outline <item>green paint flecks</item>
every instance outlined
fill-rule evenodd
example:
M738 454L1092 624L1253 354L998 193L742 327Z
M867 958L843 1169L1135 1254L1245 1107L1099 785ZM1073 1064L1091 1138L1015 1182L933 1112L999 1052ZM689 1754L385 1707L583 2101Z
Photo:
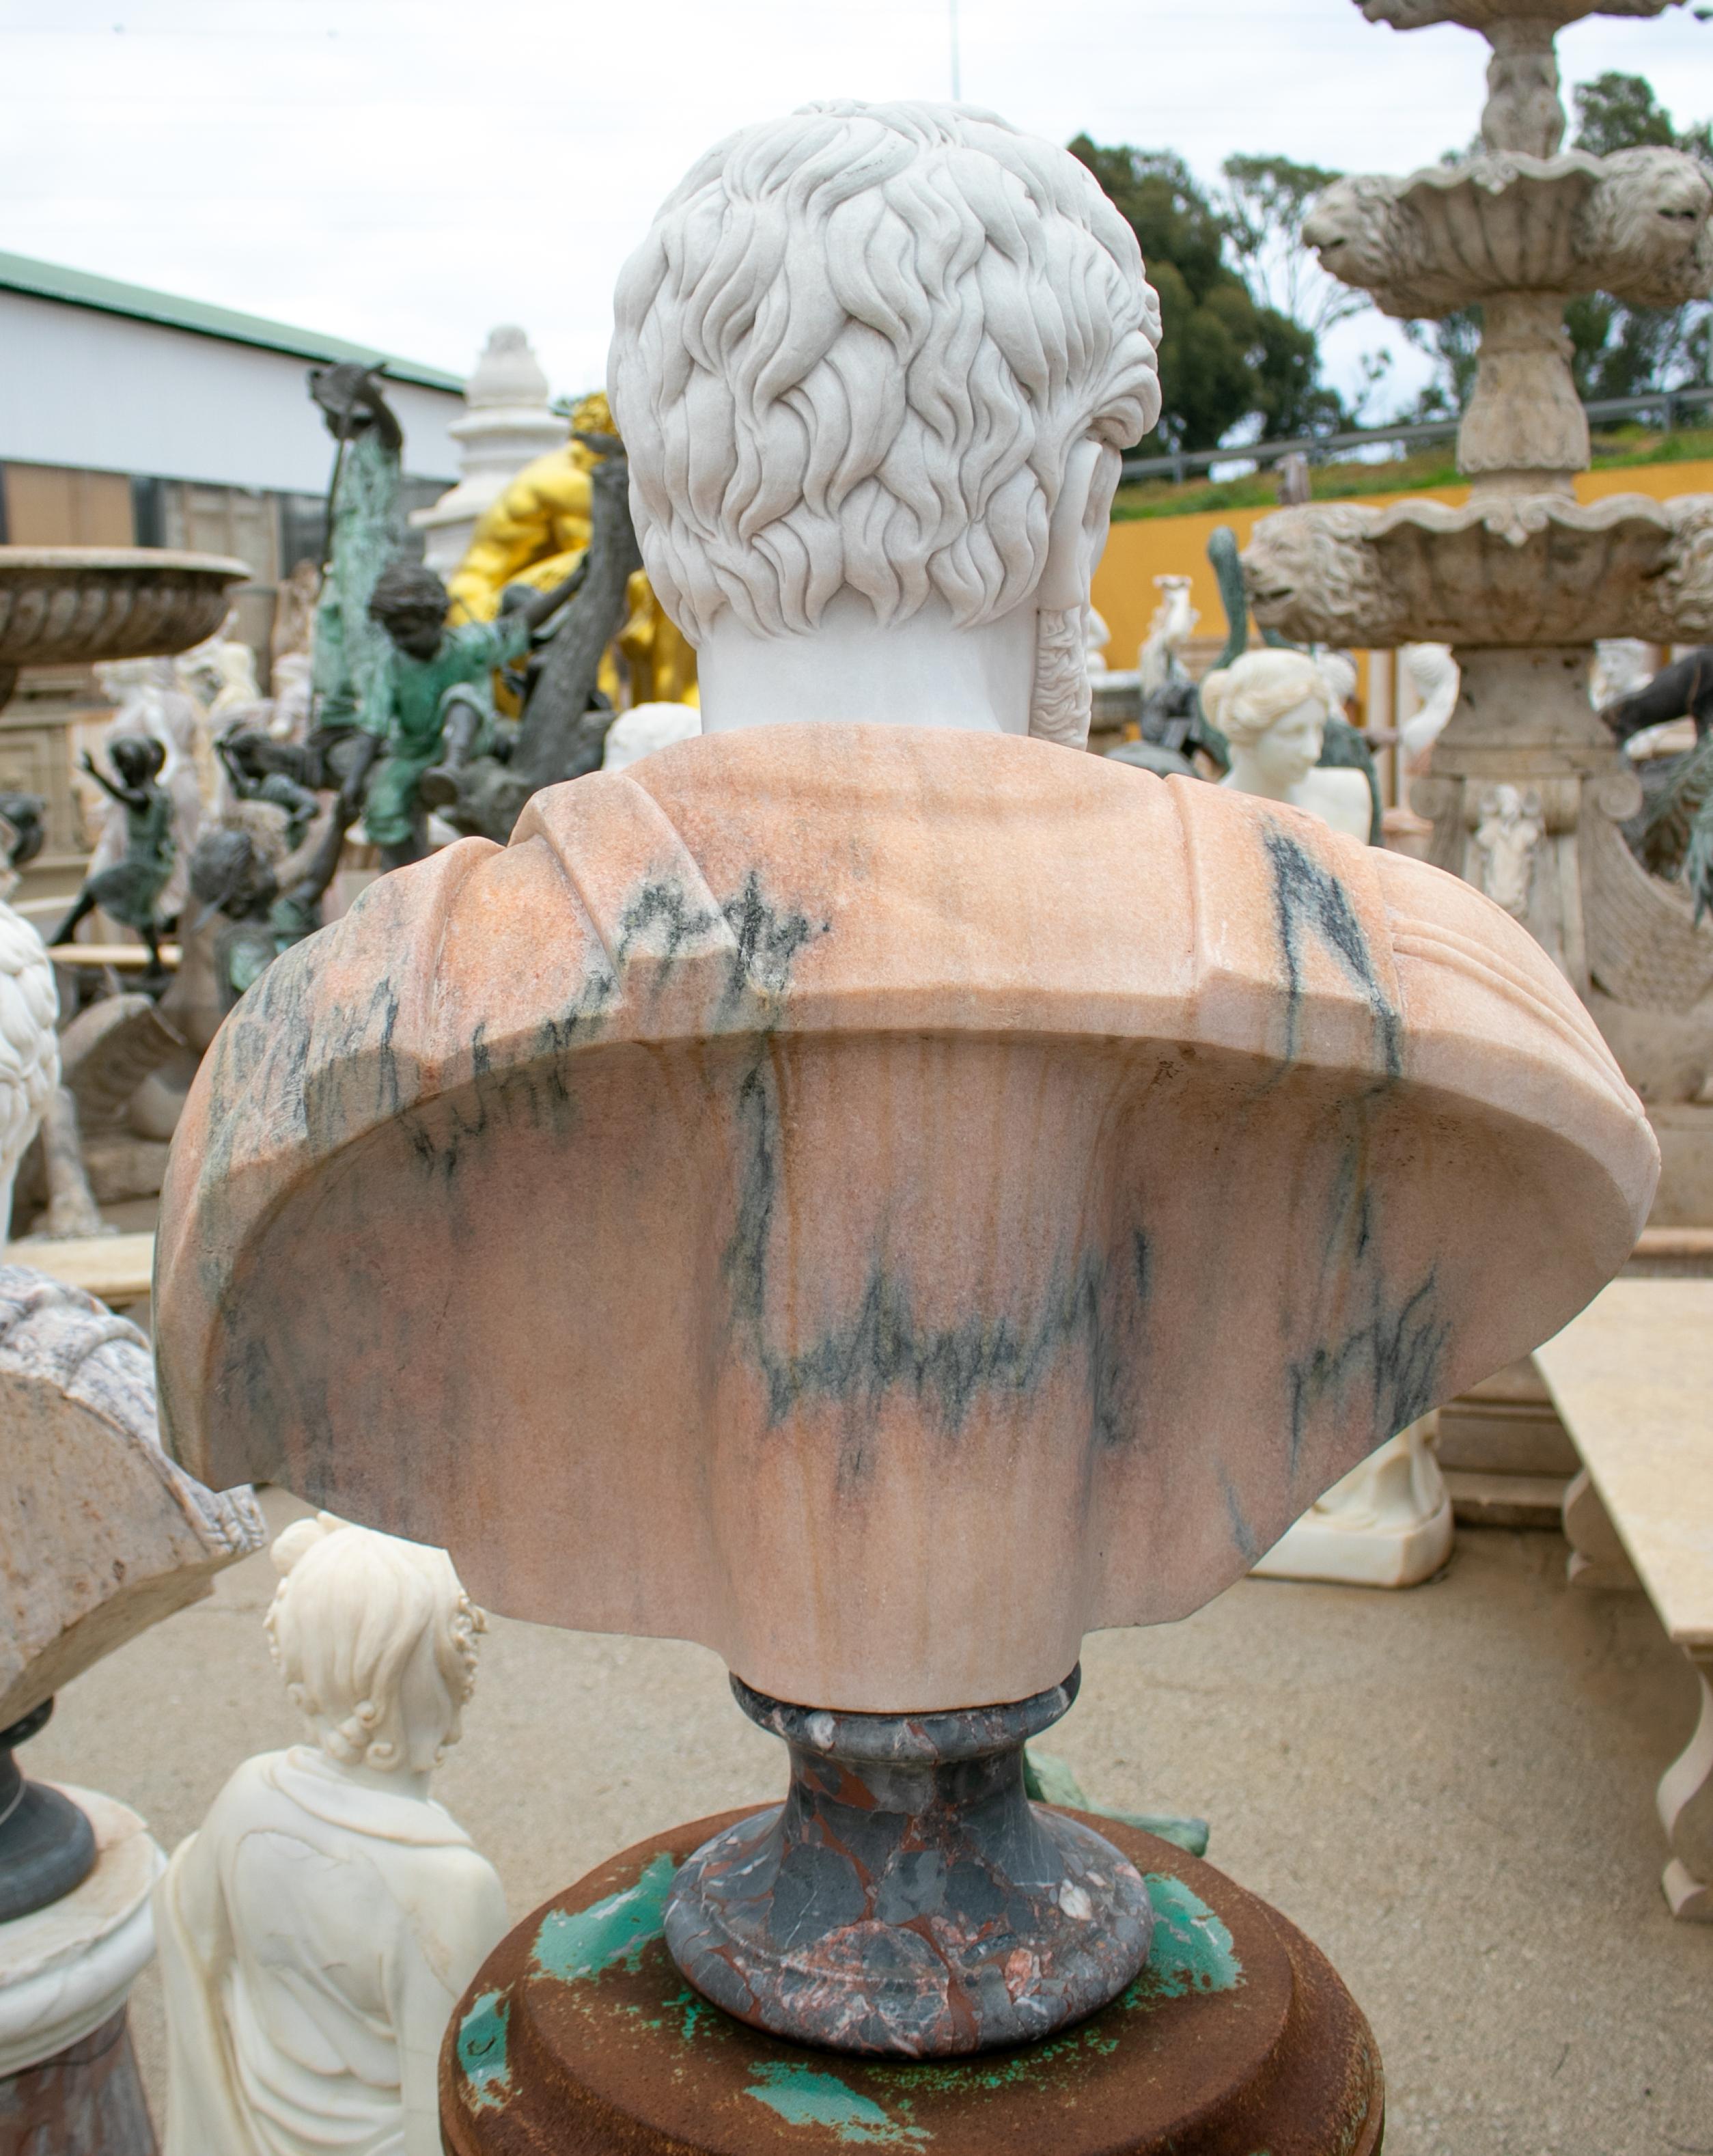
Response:
M718 2009L692 1988L686 1987L662 2003L667 2012L677 2012L681 2019L679 2033L682 2041L693 2041L699 2023L709 2018L723 2025L726 2020Z
M883 2093L897 2092L892 2103L876 2102L830 2072L781 2061L756 2061L748 2093L791 2126L819 2129L849 2146L910 2148L932 2139L926 2129L910 2123L912 2098L1058 2080L1080 2056L1115 2051L1121 2040L1105 2015L998 2062L888 2066ZM541 1974L568 1984L593 1979L617 1964L637 1973L645 1949L663 1936L664 1906L678 1866L663 1852L644 1867L633 1885L579 1912L549 1911L537 1932L532 1958ZM1156 1922L1148 1963L1116 2005L1122 2010L1147 2010L1169 2000L1232 1989L1242 1981L1243 1970L1228 1928L1182 1881L1168 1874L1150 1874L1145 1878ZM505 2053L505 2005L496 1993L477 1999L460 2029L459 2055L475 2103L498 2106L510 2092ZM748 2034L686 1986L659 1998L664 2025L677 2018L680 2041L694 2044L710 2035L726 2041Z
M543 1973L567 1983L590 1978L621 1960L629 1973L637 1971L644 1949L664 1933L664 1908L677 1869L672 1858L663 1851L649 1862L632 1887L605 1897L578 1912L549 1910L538 1931L532 1951L534 1962Z
M1157 1999L1179 1999L1189 1993L1211 1993L1233 1989L1241 1979L1243 1971L1228 1927L1181 1881L1169 1875L1149 1874L1145 1880L1156 1920L1148 1963L1123 1998L1126 2006L1146 2005Z
M502 2107L510 2092L506 2046L509 2004L501 1992L492 1990L480 1994L460 2021L457 2046L458 2057L469 2102L476 2109Z
M850 2145L901 2146L926 2143L932 2138L925 2129L897 2121L873 2100L855 2092L833 2073L786 2062L759 2062L754 2069L756 2078L746 2093L774 2111L788 2125L829 2128L841 2142Z

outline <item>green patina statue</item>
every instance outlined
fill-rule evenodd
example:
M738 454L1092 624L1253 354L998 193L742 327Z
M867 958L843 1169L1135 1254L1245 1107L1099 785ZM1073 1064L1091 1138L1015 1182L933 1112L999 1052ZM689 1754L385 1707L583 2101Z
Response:
M382 572L408 542L399 502L403 433L383 397L377 371L348 362L310 370L308 388L338 447L329 495L327 540L321 589L315 615L312 680L316 727L336 742L350 742L377 670L386 664L386 635L369 613L369 602Z
M177 851L172 829L173 806L171 796L158 783L167 754L161 742L148 737L123 737L112 743L110 752L118 778L115 783L100 770L86 751L79 759L83 768L126 813L126 848L122 860L86 878L73 906L49 941L55 944L69 942L83 920L97 907L141 936L151 953L150 977L164 978L159 947L163 926L155 910L173 869Z
M292 743L278 741L259 731L233 726L217 739L216 748L237 797L241 800L262 802L280 808L286 817L285 840L288 851L295 851L302 843L321 805L317 793L305 780L305 768L309 761L305 750Z
M383 632L387 647L382 664L371 673L358 711L359 735L343 779L342 800L353 815L361 799L366 831L387 870L421 858L428 851L423 783L431 774L447 779L476 757L504 750L492 704L492 673L528 652L533 632L577 590L584 573L582 565L558 586L529 595L493 622L447 626L448 593L438 577L420 564L403 560L392 564L375 583L368 611Z
M219 825L202 834L191 856L188 883L201 909L191 924L194 934L218 914L223 916L213 943L221 1011L228 1011L279 954L321 928L322 901L339 865L350 819L337 802L312 845L297 844L285 860L274 865L249 831L238 826ZM319 813L320 803L309 793L310 814Z

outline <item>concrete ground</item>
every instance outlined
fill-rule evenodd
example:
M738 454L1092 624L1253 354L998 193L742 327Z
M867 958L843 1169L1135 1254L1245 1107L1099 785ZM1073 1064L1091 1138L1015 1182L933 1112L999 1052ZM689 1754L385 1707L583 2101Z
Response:
M1661 1897L1654 1784L1693 1725L1694 1682L1640 1597L1567 1591L1556 1535L1466 1531L1440 1580L1404 1594L1245 1581L1184 1625L1088 1640L1082 1700L1049 1739L1098 1802L1200 1812L1213 1821L1212 1860L1281 1907L1327 1951L1374 2024L1390 2082L1392 2156L1713 2156L1713 1928L1674 1924ZM679 1820L778 1793L783 1754L736 1712L714 1655L684 1643L567 1634L496 1620L462 1742L436 1789L499 1867L515 1917L620 1846ZM137 1807L167 1848L191 1830L238 1761L298 1735L269 1664L261 1621L274 1579L265 1556L228 1572L213 1597L144 1635L70 1686L26 1758L33 1771L99 1787ZM164 2107L161 1998L152 1969L136 1989L133 2024L156 2118ZM269 1492L275 1527L301 1508Z

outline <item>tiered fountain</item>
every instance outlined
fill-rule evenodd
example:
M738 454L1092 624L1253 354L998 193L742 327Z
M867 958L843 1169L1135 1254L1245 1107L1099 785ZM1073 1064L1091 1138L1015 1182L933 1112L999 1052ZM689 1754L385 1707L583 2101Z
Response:
M1494 49L1480 153L1401 178L1351 177L1323 194L1304 228L1326 269L1399 318L1438 317L1478 304L1485 321L1475 389L1460 425L1458 461L1472 484L1466 506L1407 500L1385 509L1343 505L1290 508L1260 522L1244 562L1258 619L1291 637L1361 647L1449 642L1462 669L1462 696L1413 799L1434 823L1430 859L1480 886L1528 927L1583 996L1650 1110L1665 1159L1655 1222L1674 1225L1713 1218L1713 1103L1704 1097L1713 1043L1713 921L1695 924L1687 893L1646 873L1618 827L1640 804L1639 782L1592 706L1587 686L1595 639L1629 636L1668 644L1713 637L1713 495L1661 501L1632 493L1579 504L1572 482L1590 463L1587 424L1571 375L1565 302L1598 289L1634 306L1671 306L1713 290L1713 185L1690 157L1654 146L1601 157L1559 149L1565 128L1552 38L1559 27L1592 13L1655 16L1681 0L1357 0L1368 18L1407 31L1449 21L1483 33Z

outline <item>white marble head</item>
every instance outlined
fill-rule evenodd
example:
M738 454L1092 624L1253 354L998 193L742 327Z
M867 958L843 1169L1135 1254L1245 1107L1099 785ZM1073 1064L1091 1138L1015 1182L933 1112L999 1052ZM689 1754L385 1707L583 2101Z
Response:
M605 737L602 767L605 771L622 770L648 756L698 735L701 730L700 709L680 701L651 701L633 706L614 720Z
M290 1698L305 1716L321 1750L341 1766L425 1775L459 1735L461 1711L474 1685L478 1635L486 1628L484 1613L471 1604L445 1552L354 1526L326 1512L285 1528L271 1547L281 1580L265 1620L270 1644Z
M1321 666L1305 653L1271 649L1246 653L1231 666L1209 674L1200 685L1203 711L1229 742L1233 760L1230 781L1238 789L1283 798L1312 771L1321 754L1331 698Z
M971 107L839 101L742 131L705 154L669 198L619 278L609 372L611 403L630 459L633 511L649 578L674 620L705 653L724 628L773 646L830 629L884 634L924 623L967 634L1020 618L1030 629L1025 666L1037 670L1033 617L1075 613L1044 639L1046 670L1086 698L1080 620L1125 449L1158 416L1158 309L1131 229L1069 154ZM720 714L717 659L707 726L744 722Z

